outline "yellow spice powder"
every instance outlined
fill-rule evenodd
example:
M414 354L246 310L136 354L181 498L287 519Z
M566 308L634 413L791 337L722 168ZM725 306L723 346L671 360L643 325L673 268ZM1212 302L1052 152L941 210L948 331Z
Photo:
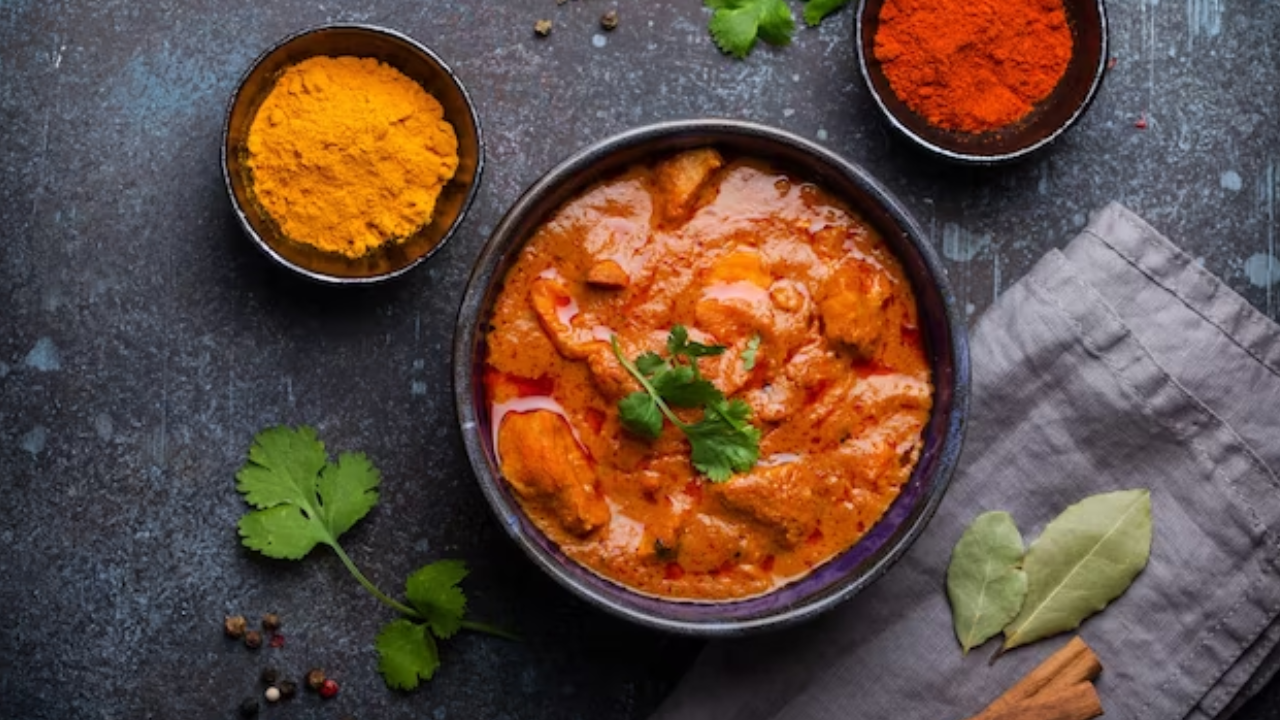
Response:
M457 138L438 101L402 72L371 58L341 57L314 57L295 64L284 71L256 113L247 137L252 185L259 201L289 238L327 252L357 258L389 242L405 239L430 220L441 190L457 171Z

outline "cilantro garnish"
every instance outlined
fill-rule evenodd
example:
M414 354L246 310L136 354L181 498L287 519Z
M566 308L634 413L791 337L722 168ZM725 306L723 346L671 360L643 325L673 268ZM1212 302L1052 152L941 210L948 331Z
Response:
M726 349L722 346L711 346L689 341L687 329L682 325L675 325L669 333L667 344L668 353L674 356L683 356L692 361L698 358L722 355Z
M705 6L713 10L708 27L715 44L725 53L740 59L745 57L754 47L757 38L775 46L789 45L795 30L795 21L790 8L785 0L704 0ZM806 0L803 15L807 25L816 26L827 16L847 4L850 0Z
M750 338L741 356L743 364L744 370L749 371L754 369L761 340L761 336L757 333Z
M723 346L710 346L688 341L687 329L677 324L669 333L667 348L671 358L665 359L653 352L642 353L633 364L623 356L616 337L611 338L613 351L618 360L644 389L630 394L619 402L620 421L628 431L648 439L656 439L661 433L664 417L684 433L691 446L691 460L695 468L714 482L725 482L736 472L746 472L757 464L761 431L749 423L752 409L741 399L728 400L720 390L701 376L697 363L698 358L723 354ZM703 408L703 416L697 423L685 423L672 412L671 407Z
M363 453L344 453L333 463L312 427L276 427L265 429L254 438L246 463L237 474L237 489L253 508L238 521L242 544L271 558L296 560L305 557L318 543L330 546L351 574L369 593L404 616L385 625L374 644L380 656L379 669L389 687L410 690L433 675L440 663L435 639L447 639L462 628L512 638L510 634L487 624L464 619L467 599L457 584L468 574L464 562L446 559L423 566L408 578L405 591L408 605L386 595L361 573L337 540L377 504L381 475Z

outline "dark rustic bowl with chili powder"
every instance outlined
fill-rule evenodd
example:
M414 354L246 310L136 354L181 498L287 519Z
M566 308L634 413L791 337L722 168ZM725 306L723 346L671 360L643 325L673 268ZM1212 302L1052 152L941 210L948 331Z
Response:
M1080 119L1096 95L1107 67L1108 28L1103 0L859 0L855 37L860 70L876 103L891 126L917 146L944 159L972 165L993 165L1021 159L1052 143Z
M969 394L969 362L965 327L939 259L922 227L884 187L859 166L810 141L776 129L741 121L709 119L660 123L624 132L577 152L534 183L504 215L484 247L474 267L460 308L453 346L454 393L465 449L480 486L503 529L537 566L572 593L593 606L643 626L687 635L724 637L781 627L809 619L843 602L874 582L910 547L932 517L945 492L961 448ZM872 226L898 260L914 291L918 310L918 332L934 387L933 404L921 433L920 454L911 474L885 512L857 542L801 577L762 594L726 601L688 601L644 593L596 573L574 560L532 521L504 476L497 452L496 418L486 388L490 330L509 270L516 266L537 231L565 203L596 183L614 177L636 163L684 151L711 147L728 157L767 158L770 164L826 189Z

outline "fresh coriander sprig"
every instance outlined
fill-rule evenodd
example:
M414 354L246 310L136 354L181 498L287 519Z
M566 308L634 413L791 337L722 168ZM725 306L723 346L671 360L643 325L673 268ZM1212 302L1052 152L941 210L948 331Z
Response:
M740 399L728 400L718 388L702 377L697 365L698 358L723 354L726 348L689 341L686 328L678 324L670 331L667 344L669 360L651 352L642 353L633 364L622 353L615 335L611 337L612 350L619 362L644 389L628 395L619 402L620 421L628 431L648 439L656 439L661 433L664 417L684 433L691 446L691 460L695 468L714 482L725 482L736 472L746 472L755 466L759 456L760 430L749 422L751 415L750 406ZM703 417L696 423L685 423L671 409L672 405L679 407L703 407Z
M423 566L408 578L405 589L406 605L378 589L357 567L337 540L377 504L381 475L363 453L343 453L332 463L314 429L306 426L296 428L270 427L255 436L246 463L237 474L237 489L254 509L242 516L238 525L243 545L274 559L302 560L317 545L329 545L355 579L374 597L404 616L385 625L374 644L380 656L379 668L388 686L408 690L431 678L440 663L436 639L448 639L461 628L514 639L510 633L485 623L465 619L466 598L458 584L468 573L462 560L442 560Z
M785 0L704 0L705 6L713 10L708 27L715 44L725 53L740 59L745 57L753 48L758 39L775 46L784 46L790 43L794 34L796 23L790 8ZM817 26L827 16L847 4L850 0L806 0L802 16L808 26Z

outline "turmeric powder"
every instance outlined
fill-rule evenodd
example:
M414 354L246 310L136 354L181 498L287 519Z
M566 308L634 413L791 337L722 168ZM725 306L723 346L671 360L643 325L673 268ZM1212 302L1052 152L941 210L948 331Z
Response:
M453 127L444 119L441 104L408 76L374 58L318 56L286 68L260 106L248 132L248 165L257 199L289 239L354 259L412 235L432 217L439 194L458 169L457 140Z

